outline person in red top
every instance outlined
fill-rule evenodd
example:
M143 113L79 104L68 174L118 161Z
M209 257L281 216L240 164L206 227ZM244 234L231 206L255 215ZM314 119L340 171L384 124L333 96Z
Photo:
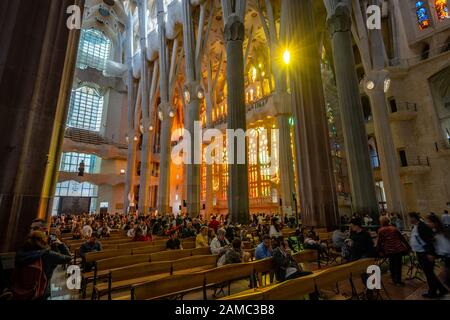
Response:
M381 216L380 221L381 227L378 232L377 246L377 250L380 255L389 259L389 267L393 283L398 286L406 285L402 281L402 257L410 252L410 246L400 232L395 226L391 225L389 219L385 216Z
M220 223L214 215L212 218L212 219L209 224L209 228L212 228L216 234L220 226Z
M145 242L150 241L152 240L150 236L146 235L144 235L143 230L139 227L137 227L135 233L135 237L134 235L133 241L140 242Z

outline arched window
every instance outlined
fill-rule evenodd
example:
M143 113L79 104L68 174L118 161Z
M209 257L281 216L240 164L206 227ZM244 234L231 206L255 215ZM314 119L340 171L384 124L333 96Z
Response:
M85 69L89 67L104 71L106 67L106 61L109 59L111 47L111 42L101 31L93 29L89 29L87 30L82 30L81 32L79 50L78 49L77 67L81 69Z
M84 161L85 167L85 173L91 174L98 173L100 164L101 158L91 154L78 153L72 152L67 153L63 153L60 167L60 171L67 172L78 172L79 165L81 161Z
M93 87L84 86L74 90L72 92L70 103L69 114L67 124L70 127L93 131L97 132L100 131L102 117L104 97Z
M89 210L91 212L95 211L97 206L98 194L98 186L87 182L79 183L75 181L65 181L57 184L56 189L55 196L53 202L53 207L52 214L57 215L61 210L59 209L64 209L65 205L62 205L65 199L78 198L78 203L80 204L85 203L87 207L83 207L83 211ZM82 202L80 198L84 198L86 201ZM74 203L74 201L69 201L69 203ZM73 204L72 207L73 210Z
M447 0L435 0L435 7L437 15L439 20L443 20L447 18L449 18L449 11L448 7Z
M415 1L415 6L416 14L418 21L418 23L420 30L424 30L431 26L430 25L430 20L427 8L425 2L426 1Z

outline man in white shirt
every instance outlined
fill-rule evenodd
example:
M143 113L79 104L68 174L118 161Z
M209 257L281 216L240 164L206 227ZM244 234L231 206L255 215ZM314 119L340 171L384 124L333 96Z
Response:
M226 250L229 245L229 241L225 238L226 231L223 229L219 229L217 233L217 236L212 240L210 245L211 253L214 255L222 255Z

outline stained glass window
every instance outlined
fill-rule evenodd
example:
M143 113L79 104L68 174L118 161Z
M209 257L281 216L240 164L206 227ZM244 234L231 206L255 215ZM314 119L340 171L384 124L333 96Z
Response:
M101 31L93 29L90 29L81 31L80 42L78 53L77 62L77 67L81 69L85 69L89 67L104 71L106 67L106 61L109 59L111 47L111 42Z
M443 20L447 18L449 18L449 11L447 3L447 0L435 0L435 6L438 18L440 19L438 20Z
M72 91L70 103L69 114L67 125L71 127L98 132L100 130L102 117L104 97L94 88L86 86Z
M418 23L420 30L424 30L428 28L430 25L430 20L428 12L425 4L424 1L416 1L415 4L416 14L418 21Z

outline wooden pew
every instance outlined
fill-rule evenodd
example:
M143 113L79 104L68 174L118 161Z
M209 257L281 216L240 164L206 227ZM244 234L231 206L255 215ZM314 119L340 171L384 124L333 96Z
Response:
M191 250L191 254L192 256L199 255L206 255L211 254L210 248L208 247L205 247L201 248L196 248Z
M173 261L172 264L172 275L190 274L199 272L211 269L216 267L217 263L217 256L213 255L199 255L195 256L192 256Z
M107 283L102 283L98 284L94 287L93 298L96 298L100 300L103 295L108 294L108 299L111 300L113 291L117 291L121 290L130 289L132 285L156 280L170 276L172 263L171 261L167 261L163 262L152 262L142 263L118 269L109 270L108 281Z
M133 248L132 250L132 254L150 254L158 252L165 251L166 250L166 246L164 245L148 245L148 246Z
M138 285L133 285L131 289L131 300L154 300L177 296L183 297L188 292L199 290L203 287L204 277L203 273L194 273L188 276L184 275L177 275Z
M315 292L315 284L314 280L315 274L303 277L287 281L273 286L268 290L263 293L264 300L303 300L305 295Z
M233 264L227 265L209 270L204 272L205 278L205 284L203 294L204 296L204 300L207 300L207 293L206 291L208 287L213 287L215 291L219 286L221 290L224 286L228 286L228 295L230 295L231 287L231 283L234 281L246 278L250 278L254 272L253 263L242 263L240 264Z
M151 260L152 262L165 261L171 261L184 258L191 256L191 250L166 250L168 251L164 251L151 254Z

